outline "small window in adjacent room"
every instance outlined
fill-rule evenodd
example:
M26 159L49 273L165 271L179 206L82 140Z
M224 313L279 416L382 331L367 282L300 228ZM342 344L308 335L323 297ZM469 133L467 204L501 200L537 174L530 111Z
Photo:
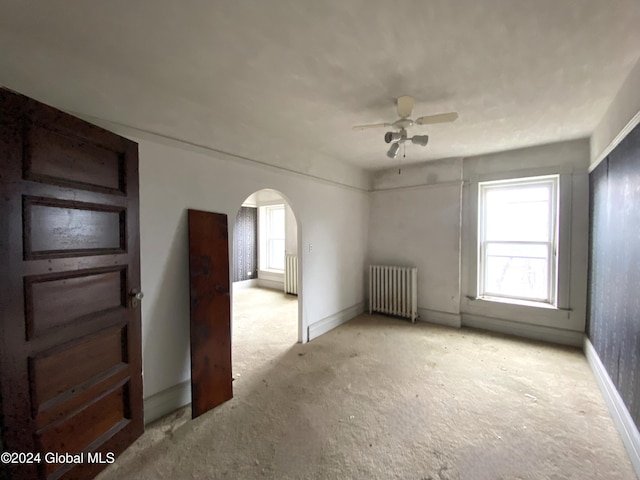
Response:
M266 250L265 254L266 260L266 270L284 271L285 263L285 210L284 205L273 205L265 207L266 221Z
M508 302L519 301L542 303L556 307L557 289L558 187L558 175L479 183L478 256L478 297Z

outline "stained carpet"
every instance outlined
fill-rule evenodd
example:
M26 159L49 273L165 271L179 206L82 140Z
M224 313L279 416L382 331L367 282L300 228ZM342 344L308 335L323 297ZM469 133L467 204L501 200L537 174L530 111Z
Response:
M148 426L144 435L99 476L100 480L118 479L401 479L424 480L467 479L636 479L632 467L583 354L580 350L539 343L464 328L460 330L378 316L362 315L306 345L297 344L297 301L273 290L248 289L234 292L233 349L234 399L191 422L189 407L183 408Z

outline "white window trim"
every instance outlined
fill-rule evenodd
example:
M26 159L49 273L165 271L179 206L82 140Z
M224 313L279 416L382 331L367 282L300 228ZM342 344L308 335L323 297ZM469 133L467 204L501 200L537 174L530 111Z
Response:
M476 285L477 289L476 298L491 301L533 306L557 308L558 262L559 182L559 174L534 176L478 182L476 243L477 247L477 274ZM511 242L501 241L496 243L538 244L547 246L548 252L548 265L547 294L546 298L536 299L504 295L494 292L486 292L484 286L486 274L483 265L485 245L490 242L482 241L485 221L485 214L483 210L487 191L499 187L515 185L524 187L539 185L552 185L549 217L554 220L550 226L549 241L527 241Z
M502 318L525 323L553 326L564 324L570 318L571 274L571 246L573 182L572 178L573 170L570 166L556 166L499 172L470 176L465 179L463 191L462 225L461 300L461 312L466 315L478 315L484 318ZM497 302L490 298L484 299L478 297L477 275L478 215L478 186L480 182L512 179L555 174L559 175L558 271L557 282L557 298L556 307L528 302Z

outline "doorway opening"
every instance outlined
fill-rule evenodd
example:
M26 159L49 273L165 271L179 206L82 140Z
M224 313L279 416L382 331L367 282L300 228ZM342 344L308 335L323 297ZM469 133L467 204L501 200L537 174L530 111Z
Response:
M238 211L233 223L232 294L232 360L234 381L239 380L243 373L252 370L288 350L297 342L304 342L300 303L300 262L298 252L299 224L289 202L279 191L264 188L247 197Z

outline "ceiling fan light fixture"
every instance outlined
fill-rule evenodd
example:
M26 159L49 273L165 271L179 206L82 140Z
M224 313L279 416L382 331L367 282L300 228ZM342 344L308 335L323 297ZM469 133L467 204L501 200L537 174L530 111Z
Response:
M412 143L423 146L426 146L429 140L429 136L427 135L414 135L411 139Z
M400 148L399 143L393 143L390 147L387 153L387 156L392 159L398 158L397 157Z
M386 133L384 138L386 143L398 142L402 139L402 135L401 132L392 132L390 131Z

